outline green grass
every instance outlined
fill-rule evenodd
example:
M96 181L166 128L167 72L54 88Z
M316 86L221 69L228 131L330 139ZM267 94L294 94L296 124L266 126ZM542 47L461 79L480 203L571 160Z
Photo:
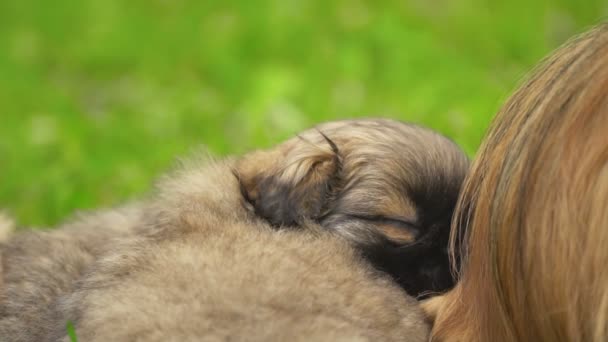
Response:
M68 321L66 324L66 329L70 342L78 342L78 341L74 326L73 326L72 322Z
M170 167L176 156L187 154L193 147L205 145L218 154L236 153L273 144L295 132L320 121L340 118L379 115L425 124L452 137L473 155L493 114L524 74L548 52L572 35L599 21L608 9L603 0L540 1L528 0L492 1L471 0L349 1L257 0L224 1L150 0L88 0L72 1L0 0L0 205L28 225L53 225L75 210L114 205L144 193L158 174Z

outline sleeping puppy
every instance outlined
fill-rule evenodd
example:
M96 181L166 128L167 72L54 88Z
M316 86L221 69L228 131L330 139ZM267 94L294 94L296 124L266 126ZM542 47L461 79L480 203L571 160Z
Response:
M277 230L244 206L238 179L233 174L234 162L230 160L216 161L206 160L167 178L161 183L159 192L147 207L148 216L144 219L147 229L139 235L124 240L92 265L87 275L79 281L75 290L58 301L55 312L61 319L52 323L58 329L48 332L41 341L67 341L64 320L72 321L81 341L285 341L427 341L429 328L415 300L407 295L391 279L368 264L347 241L311 222L303 222L300 230Z
M143 215L143 205L134 203L120 208L82 215L53 230L25 230L14 232L8 218L4 219L5 225L1 224L3 220L0 215L0 231L5 233L0 240L0 341L14 342L27 341L42 341L55 326L55 319L60 320L62 316L57 311L57 302L59 298L73 291L79 279L84 275L95 261L122 240L134 235L136 230L140 228ZM65 328L65 320L60 323Z
M196 299L179 305L182 315L197 318L197 314L187 315L189 304L191 309L222 306L222 298L236 305L242 299L250 302L244 306L267 305L245 298L259 296L277 286L273 277L296 297L316 297L315 312L322 313L335 305L331 315L378 324L360 336L385 336L376 326L386 324L389 316L400 317L410 311L409 321L418 322L418 310L409 300L390 288L383 294L387 281L373 271L343 241L360 248L375 267L387 271L411 293L444 288L451 283L444 259L442 238L458 191L460 175L466 171L467 160L450 141L428 130L389 120L357 120L331 123L306 132L272 150L252 153L236 161L208 162L191 166L190 171L168 177L160 191L146 203L83 218L68 227L57 231L16 236L0 248L3 257L5 288L0 290L0 336L12 336L14 341L31 341L63 336L66 319L77 322L77 332L105 336L94 328L102 318L88 319L111 312L109 303L117 302L116 310L138 317L128 306L148 305L150 312L166 304L161 298L171 301L179 292ZM344 306L356 291L370 291L385 299L394 300L403 310ZM134 292L109 291L99 295L115 298L110 302L89 301L100 288L120 287L122 282ZM202 289L217 293L219 302L214 304L196 294ZM127 320L121 333L138 335L132 328L138 321ZM232 280L240 285L224 293L215 288ZM139 320L140 326L161 324L154 320L164 318L150 314L150 321ZM166 243L196 241L195 245L157 247ZM137 289L143 282L136 274L150 280L150 291ZM185 324L179 331L184 334L202 333ZM328 328L320 328L313 334L343 334ZM276 300L285 304L295 298L279 295ZM211 260L185 266L183 260ZM276 231L270 227L296 227L301 229ZM199 316L214 323L207 315L218 314L212 310ZM395 323L393 332L411 329ZM253 312L244 311L231 317L247 317ZM299 328L285 323L284 327L304 332L304 326ZM234 329L241 331L241 324L228 320ZM116 324L105 323L110 330L120 331ZM169 336L166 325L158 336ZM298 279L318 279L318 285ZM190 251L180 257L177 250ZM318 327L326 325L302 320ZM357 331L339 322L348 331ZM202 278L194 276L200 272L207 275ZM178 324L166 316L168 324ZM149 273L152 268L160 279ZM247 258L239 258L241 249ZM135 251L146 256L128 254Z
M304 222L300 231L277 231L245 207L232 160L215 161L206 158L163 180L156 195L144 205L104 212L78 220L55 231L14 235L2 248L9 294L0 303L0 341L67 341L66 322L72 322L80 341L207 341L234 340L281 341L286 339L332 341L427 341L429 328L415 300L407 295L385 275L374 269L343 239L312 223Z
M453 284L449 266L447 251L450 223L461 185L468 169L469 159L453 142L431 130L397 121L384 119L333 121L305 132L271 150L249 154L238 163L237 171L241 181L243 194L257 215L266 219L275 227L300 227L302 220L311 220L342 236L359 248L378 269L388 272L409 294L420 298L449 289Z

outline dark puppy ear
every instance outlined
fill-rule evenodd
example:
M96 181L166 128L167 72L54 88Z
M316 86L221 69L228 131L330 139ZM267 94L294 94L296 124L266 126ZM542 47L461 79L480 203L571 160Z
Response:
M247 155L240 160L237 166L236 173L239 178L243 195L247 202L251 204L256 214L277 226L289 226L298 225L303 219L315 220L324 214L338 184L341 165L341 160L336 144L320 132L316 132L322 138L318 144L300 137L290 140L269 151L259 151Z

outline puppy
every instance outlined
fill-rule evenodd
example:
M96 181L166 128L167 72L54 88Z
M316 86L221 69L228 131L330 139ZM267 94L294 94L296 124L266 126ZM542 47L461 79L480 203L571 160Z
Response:
M249 154L239 162L237 169L244 195L257 215L266 219L276 227L299 227L302 220L312 220L326 229L337 233L358 247L377 268L387 272L411 295L423 298L431 294L445 291L453 286L447 252L451 218L461 186L468 169L469 161L465 154L450 140L428 129L392 120L377 119L330 122L305 132L271 150Z
M14 342L25 341L43 341L56 324L55 317L64 328L65 323L56 309L57 300L75 289L77 280L83 276L94 262L110 248L124 239L135 234L136 229L141 226L143 205L132 204L121 208L108 210L81 216L53 230L33 230L10 234L4 240L0 240L0 341Z
M344 239L312 223L302 221L302 229L277 231L243 205L239 181L233 174L234 162L227 160L204 162L165 179L160 186L160 191L147 209L145 233L126 239L94 264L72 293L57 302L58 317L72 322L80 339L84 341L195 341L255 340L259 341L308 340L331 341L427 341L429 329L415 300L407 295L389 278L369 265ZM47 333L48 340L66 340L63 321L55 321L56 330Z
M246 292L255 297L274 285L268 278L271 274L282 279L285 289L292 288L301 296L318 298L314 311L323 312L332 300L352 296L347 287L376 288L384 288L387 284L339 240L344 240L361 249L377 268L387 271L410 293L441 289L452 283L444 263L442 235L447 233L447 222L458 191L460 174L466 172L467 158L448 140L428 130L389 120L358 120L331 123L306 132L272 150L252 153L235 162L215 162L169 178L148 203L81 219L66 230L16 237L0 250L10 268L3 277L8 280L0 300L0 336L12 336L14 341L50 340L63 336L66 319L77 322L77 332L102 336L88 317L112 311L89 311L87 304L95 308L93 289L123 282L137 288L141 282L137 276L122 278L113 270L117 267L128 274L153 267L145 262L121 266L121 260L130 260L129 252L136 250L161 256L166 263L155 270L160 277L175 269L174 282L145 273L152 280L150 294L167 291L170 302L171 289L195 296L211 273L217 274L217 281L206 288L235 279L244 291L240 274L256 280ZM185 240L207 246L205 241L217 241L202 250L182 245L190 260L212 260L223 257L233 268L225 270L210 268L205 279L196 279L194 269L202 271L211 266L204 263L188 267L181 265L177 254L155 247L157 243ZM417 308L406 298L396 300L405 312L373 310L369 307L331 311L344 317L364 317L365 313L382 316L366 318L381 325L388 316L411 312L410 321L420 323ZM321 285L328 297L320 295L312 283L288 281L288 274L314 277L318 273L328 285ZM251 249L249 260L241 259L221 248L224 238L245 251ZM286 247L297 260L305 262L305 268L286 272L287 268L297 266L284 256ZM238 303L236 288L219 296ZM273 232L269 223L276 227L299 226L298 230ZM202 331L184 325L181 332L194 336ZM203 299L189 303L202 308L212 305ZM372 328L362 336L385 336ZM129 334L133 326L130 322L122 327L122 333ZM221 234L212 238L198 234L208 231ZM152 315L149 321L141 321L141 326L158 323ZM135 315L129 308L132 302L117 309ZM310 334L330 334L331 329L324 328ZM183 302L180 307L184 316L189 308ZM153 286L162 282L166 285L161 290ZM280 276L272 273L282 265ZM152 311L157 296L153 301L147 304ZM327 268L333 262L344 266ZM394 331L403 331L404 326L397 325ZM109 329L118 331L116 325L108 324ZM228 220L238 212L239 220ZM387 289L392 299L397 292ZM249 274L242 269L246 260ZM359 277L348 272L364 272ZM161 329L159 337L170 333ZM278 301L287 301L287 297L279 296ZM119 302L128 302L128 298L120 297ZM309 260L323 260L322 265ZM259 233L267 237L257 240ZM234 180L238 191L232 190ZM241 317L252 313L243 311Z

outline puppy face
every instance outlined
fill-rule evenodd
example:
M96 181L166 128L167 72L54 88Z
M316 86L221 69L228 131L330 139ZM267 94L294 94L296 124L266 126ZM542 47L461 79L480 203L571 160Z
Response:
M396 121L381 119L330 122L307 131L271 150L255 152L246 156L238 163L236 172L239 176L244 197L256 214L278 227L296 227L307 220L313 220L351 241L378 269L388 272L411 295L423 297L432 292L442 292L453 285L446 251L452 214L461 185L468 168L468 159L452 141L430 130Z

